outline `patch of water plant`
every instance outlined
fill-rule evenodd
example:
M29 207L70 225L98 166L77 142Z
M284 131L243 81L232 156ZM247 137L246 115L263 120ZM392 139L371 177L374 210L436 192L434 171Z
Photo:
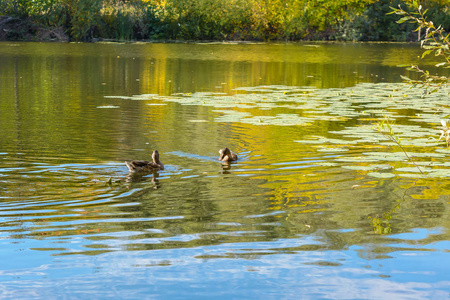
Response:
M317 132L318 134L304 135L292 141L306 145L319 153L335 153L334 161L339 163L344 168L366 172L370 176L386 178L395 176L416 177L450 177L450 169L442 162L449 157L450 152L445 151L446 142L450 141L448 126L440 121L450 116L450 108L446 105L449 99L448 92L444 89L430 95L425 99L422 98L423 90L403 83L362 83L352 87L327 89L318 89L311 87L268 86L242 87L235 89L234 94L214 93L180 93L169 96L147 95L138 95L130 97L116 97L120 101L133 100L144 100L151 104L159 104L171 102L181 105L194 105L211 107L211 113L216 115L214 122L232 122L255 126L295 126L309 128L308 132ZM392 149L400 144L387 135L381 135L373 126L387 117L392 121L392 128L401 138L401 151ZM379 169L377 165L391 163L391 167ZM445 128L439 133L439 125Z

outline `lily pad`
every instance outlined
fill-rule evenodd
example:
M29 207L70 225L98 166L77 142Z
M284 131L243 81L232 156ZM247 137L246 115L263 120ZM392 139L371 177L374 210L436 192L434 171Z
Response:
M321 152L346 152L350 150L347 148L338 147L334 148L328 147L319 147L315 150Z
M375 164L373 165L358 165L346 166L342 166L343 168L353 170L364 171L383 170L388 170L393 169L393 167L389 165L385 164L379 165L380 164Z
M427 173L433 170L424 167L420 167L419 166L420 170L416 167L403 167L401 168L396 168L396 171L400 172L415 173L422 173L419 171L425 172L423 173Z
M430 174L434 177L450 177L450 169L433 169L431 173L433 174Z
M97 106L97 108L108 109L120 108L120 106L107 105L105 106Z
M389 173L373 172L369 172L371 173L367 173L367 175L372 177L379 178L392 178L396 176L395 174Z
M201 120L188 120L189 122L196 123L206 123L210 121L207 120L203 120L199 119Z
M312 120L308 118L302 117L297 116L299 115L291 114L279 114L275 116L255 116L251 118L244 118L240 120L242 123L246 123L254 125L270 125L289 126L298 125L307 126L312 124Z

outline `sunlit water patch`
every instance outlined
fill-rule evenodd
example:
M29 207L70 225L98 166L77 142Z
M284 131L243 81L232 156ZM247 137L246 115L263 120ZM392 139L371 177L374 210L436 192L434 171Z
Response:
M415 177L417 175L431 177L447 177L450 172L443 163L448 156L444 151L443 142L439 141L438 128L440 121L450 115L450 109L446 104L449 96L445 90L423 97L423 90L403 84L373 84L363 83L350 88L316 89L311 87L265 86L235 88L235 94L215 93L196 93L176 94L172 96L140 95L124 98L129 99L147 100L151 104L157 105L167 102L175 102L184 105L192 105L212 107L211 112L219 114L213 121L255 125L315 127L322 122L335 122L340 130L328 130L325 135L314 134L310 135L303 135L303 139L291 141L307 145L318 152L329 153L347 152L350 148L360 153L354 157L350 151L347 155L336 157L335 162L340 163L344 168L364 171L376 169L379 163L392 162L392 167L383 172L367 172L369 176L384 178L399 176ZM401 149L390 138L374 129L376 123L389 117L395 135L401 136ZM429 167L409 167L412 163L406 154L399 150L405 150L413 160L421 163L429 162Z

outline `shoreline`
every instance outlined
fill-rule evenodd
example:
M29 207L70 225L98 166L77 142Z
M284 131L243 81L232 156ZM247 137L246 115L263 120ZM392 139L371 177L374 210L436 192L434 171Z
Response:
M175 43L188 44L192 43L211 44L215 43L220 44L254 44L277 43L284 44L305 42L306 43L418 43L417 39L410 38L406 41L377 41L337 40L323 38L321 39L300 39L296 40L276 39L261 40L257 39L246 39L242 40L236 39L210 40L191 40L149 39L136 40L138 39L125 40L97 37L82 41L75 41L66 33L62 27L48 27L37 24L29 18L21 18L4 15L0 17L0 42L46 42L75 43L83 42L84 43Z

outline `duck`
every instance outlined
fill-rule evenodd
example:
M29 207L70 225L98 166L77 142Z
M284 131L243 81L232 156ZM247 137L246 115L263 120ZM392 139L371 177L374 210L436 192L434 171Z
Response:
M125 161L125 163L128 168L130 172L154 172L160 170L164 170L164 166L162 162L159 159L159 153L156 149L154 152L153 150L152 157L153 161L152 162L139 160L134 160L130 162Z
M236 154L232 152L229 148L226 147L221 149L220 148L219 153L220 154L219 159L220 161L227 162L236 161L238 158Z

